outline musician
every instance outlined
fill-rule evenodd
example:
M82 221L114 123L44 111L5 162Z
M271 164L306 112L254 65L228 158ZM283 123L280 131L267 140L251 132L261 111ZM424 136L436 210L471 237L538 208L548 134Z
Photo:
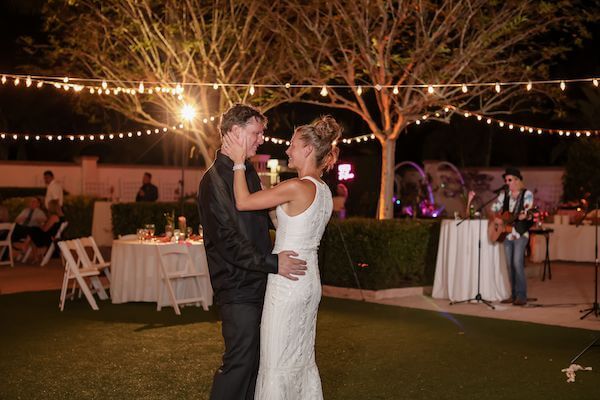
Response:
M491 205L491 210L496 213L503 213L508 211L514 219L512 231L509 233L504 242L506 256L511 282L511 298L502 301L502 303L510 303L521 306L526 305L527 299L527 285L524 268L525 266L525 251L529 238L528 230L533 224L532 216L526 212L533 207L533 196L532 192L526 189L524 185L523 178L519 169L512 167L507 167L503 176L506 189L500 193L495 203Z

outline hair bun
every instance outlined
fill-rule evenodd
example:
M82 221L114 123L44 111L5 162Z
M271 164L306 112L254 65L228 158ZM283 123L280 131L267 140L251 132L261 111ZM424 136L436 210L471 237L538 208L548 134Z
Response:
M335 119L330 115L326 115L321 117L316 121L313 124L316 134L320 140L325 141L332 143L338 140L342 133L342 129Z

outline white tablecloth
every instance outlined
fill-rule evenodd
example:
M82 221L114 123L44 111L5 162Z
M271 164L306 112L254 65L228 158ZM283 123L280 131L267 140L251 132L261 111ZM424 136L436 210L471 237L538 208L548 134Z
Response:
M140 242L136 240L113 240L111 259L111 281L110 292L113 303L138 302L156 302L158 298L158 292L160 277L159 265L160 261L157 247L165 244L149 242ZM212 299L213 293L210 281L205 251L203 242L194 242L188 247L194 266L200 271L206 273L206 277L201 277L201 288L202 292L208 300L208 305L212 305ZM192 298L200 295L193 279L188 279L184 281L172 281L173 287L177 298ZM163 291L161 297L162 306L170 305L167 289L163 284Z
M510 297L510 287L503 246L502 244L492 243L488 240L486 220L467 220L457 226L457 220L442 220L432 297L460 301L475 297L477 293L478 265L478 246L479 230L481 230L481 282L480 291L483 298L492 301L498 301Z
M574 225L560 224L543 224L544 228L554 229L554 232L550 234L550 248L549 255L551 260L557 260L583 262L594 262L594 253L595 227L590 225L582 225L578 227ZM533 262L542 262L545 258L546 245L544 236L539 235L531 235L531 255L530 260Z

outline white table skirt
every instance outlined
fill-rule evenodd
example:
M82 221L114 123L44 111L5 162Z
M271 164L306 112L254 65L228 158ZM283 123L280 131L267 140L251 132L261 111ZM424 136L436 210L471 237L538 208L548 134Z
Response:
M550 235L550 247L549 256L551 260L557 260L583 262L594 262L594 253L595 227L590 225L582 225L578 227L574 225L560 224L544 224L542 227L555 230ZM545 258L546 245L545 238L541 235L531 235L531 255L530 260L533 262L542 262Z
M160 279L160 262L157 247L165 244L149 242L140 242L136 240L113 240L111 263L111 281L110 292L113 303L138 302L157 302ZM193 242L188 248L193 264L200 271L206 273L206 277L201 277L200 289L203 293L198 293L198 289L193 279L189 279L171 282L177 298L188 298L197 297L204 293L208 301L208 306L212 305L213 292L209 276L205 250L202 242ZM167 289L164 284L161 296L161 305L166 306L170 305Z
M453 301L460 301L474 298L477 293L478 275L478 250L479 228L481 232L481 270L480 293L484 299L492 301L499 301L510 297L510 286L503 245L496 243L492 243L488 240L486 220L467 220L457 226L457 220L443 220L441 227L432 297L442 299L449 299Z

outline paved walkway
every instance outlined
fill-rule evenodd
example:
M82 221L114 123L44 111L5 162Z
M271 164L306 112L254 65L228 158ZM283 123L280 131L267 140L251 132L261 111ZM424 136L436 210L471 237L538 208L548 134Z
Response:
M398 306L437 311L441 313L459 314L483 317L516 320L544 324L587 329L600 331L600 318L592 314L582 320L580 310L591 307L594 297L594 265L590 263L576 263L552 262L552 280L541 281L539 273L541 267L537 264L531 264L527 267L528 273L528 296L537 298L536 302L531 302L525 307L520 307L495 303L495 311L483 304L472 303L452 305L446 300L433 299L423 293L427 288L411 288L394 291L395 297L375 298L375 293L367 291L363 294L369 301ZM22 264L18 264L13 268L6 266L0 267L0 294L60 289L64 270L59 259L52 259L48 266L42 267ZM353 290L325 287L323 292L326 296L360 299L361 295L357 290Z

